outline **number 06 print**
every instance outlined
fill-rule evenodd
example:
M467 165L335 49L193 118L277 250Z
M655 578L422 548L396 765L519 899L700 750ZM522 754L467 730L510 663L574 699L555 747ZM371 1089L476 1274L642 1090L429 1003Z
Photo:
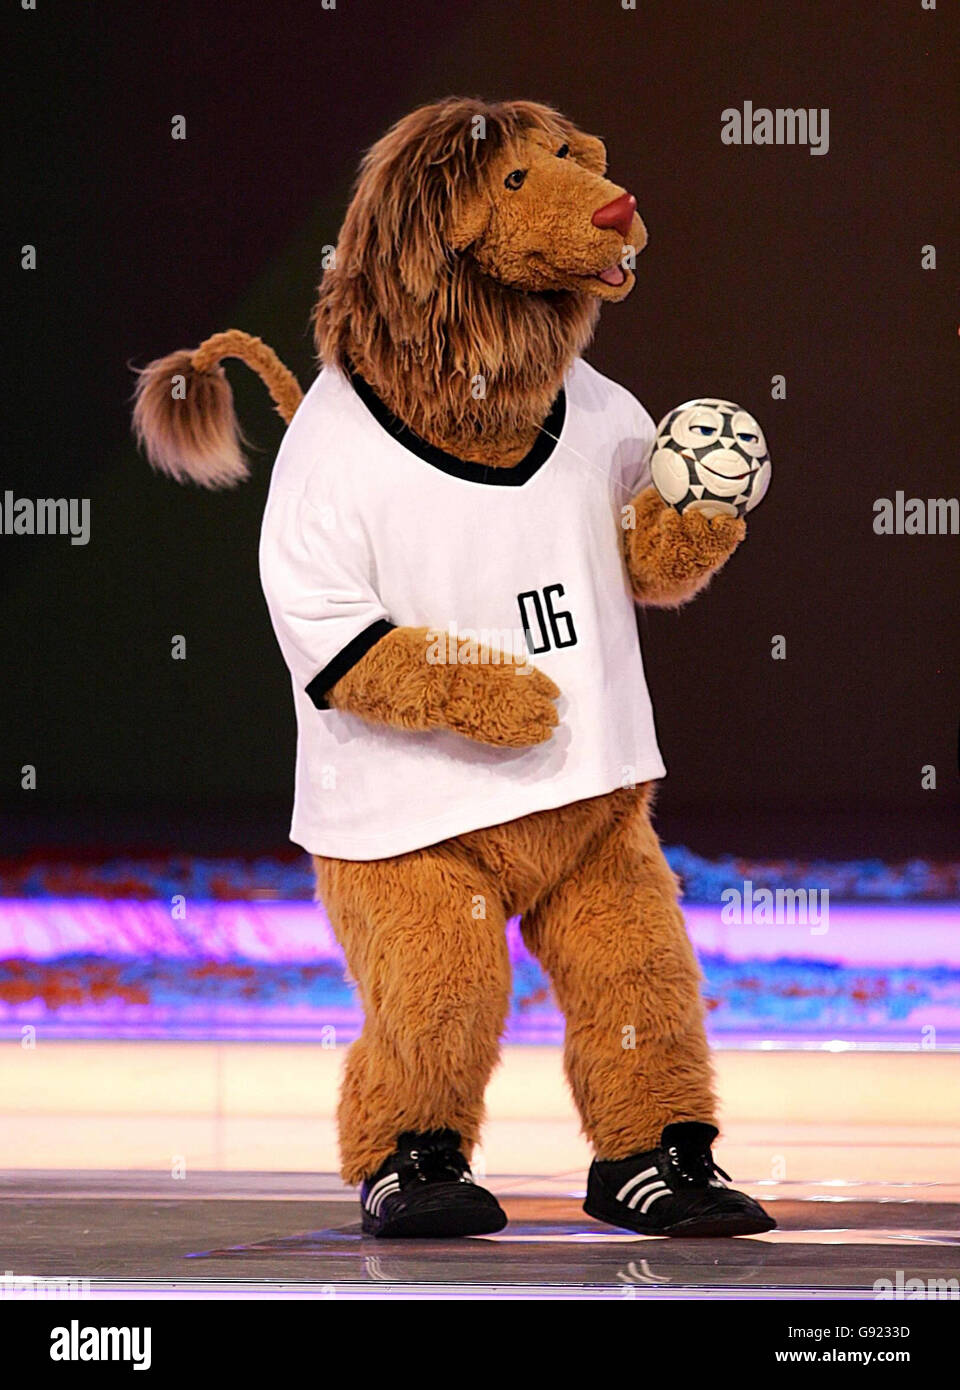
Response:
M556 611L553 606L554 596L563 597L565 587L561 584L552 584L543 589L543 601L537 590L526 591L518 595L520 614L530 653L536 655L554 648L570 647L578 642L572 616L568 611ZM535 615L535 629L531 621L527 606L531 604Z

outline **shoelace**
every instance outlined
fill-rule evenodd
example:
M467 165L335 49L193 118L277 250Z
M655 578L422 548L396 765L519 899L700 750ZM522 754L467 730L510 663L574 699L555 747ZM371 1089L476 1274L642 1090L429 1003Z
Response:
M466 1161L458 1151L442 1140L431 1140L427 1139L418 1144L417 1148L409 1151L409 1158L420 1180L426 1182L435 1179L452 1177L459 1180L467 1169Z
M670 1146L667 1151L671 1165L681 1180L689 1185L706 1186L717 1177L730 1181L729 1175L717 1165L710 1150L688 1149L682 1155L677 1146Z

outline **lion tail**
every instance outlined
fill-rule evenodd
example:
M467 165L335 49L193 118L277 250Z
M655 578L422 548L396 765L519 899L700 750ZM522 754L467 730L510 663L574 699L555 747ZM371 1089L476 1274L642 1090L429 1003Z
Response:
M208 337L195 351L180 350L154 361L138 373L133 416L134 433L153 467L181 482L191 481L209 489L232 487L250 475L243 451L245 442L236 417L232 391L220 363L226 357L238 358L260 375L267 387L279 414L289 424L304 394L294 375L262 340L239 330L231 330Z

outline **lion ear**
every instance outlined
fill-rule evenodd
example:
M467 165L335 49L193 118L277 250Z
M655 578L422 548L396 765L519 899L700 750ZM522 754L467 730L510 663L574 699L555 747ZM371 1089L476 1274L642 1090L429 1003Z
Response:
M478 238L486 226L488 211L482 198L472 196L451 213L448 209L446 188L440 183L421 188L417 197L397 205L389 222L384 218L381 223L381 234L396 247L397 265L404 288L417 302L426 302L435 291L438 278L451 250L462 251Z
M443 220L443 201L438 189L427 186L419 189L416 197L410 197L407 191L381 206L378 221L378 234L383 248L382 259L387 261L391 253L395 256L400 279L406 292L419 302L426 302L435 289L446 255L442 232Z
M462 203L453 215L448 232L448 243L452 250L459 252L464 251L482 235L486 228L489 218L489 205L486 199L475 195Z

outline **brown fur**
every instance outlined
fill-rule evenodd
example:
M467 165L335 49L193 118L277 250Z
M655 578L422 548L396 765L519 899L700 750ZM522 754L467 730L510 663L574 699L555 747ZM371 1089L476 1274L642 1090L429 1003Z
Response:
M547 740L558 721L553 703L560 691L552 680L529 665L498 658L481 648L469 663L430 663L427 656L430 643L429 629L399 628L388 634L332 688L329 703L371 722L417 731L443 728L491 745L503 747L526 747ZM457 656L470 639L460 638Z
M688 601L705 587L745 537L747 524L740 518L719 516L709 520L697 512L679 513L665 506L654 488L650 486L633 501L635 526L623 530L625 559L635 598L646 606L676 607Z
M585 1133L601 1158L620 1158L656 1144L666 1123L686 1119L714 1122L715 1110L695 961L677 904L676 884L648 820L649 786L579 802L465 835L394 859L366 862L314 858L319 889L363 1001L366 1020L362 1036L349 1051L339 1110L343 1180L354 1184L377 1169L405 1129L455 1128L468 1155L480 1133L485 1087L499 1055L499 1041L509 1004L510 976L505 937L506 917L523 912L524 940L548 972L567 1020L566 1069Z
M302 398L302 391L294 376L263 341L236 329L212 336L193 351L179 350L151 363L139 373L135 392L134 431L152 466L181 482L192 481L210 489L230 487L250 476L242 451L244 442L235 414L232 391L219 362L226 357L239 358L258 373L267 385L280 416L289 424Z
M671 1120L713 1121L715 1109L695 963L677 903L676 885L649 821L649 787L581 801L378 862L315 859L318 886L365 1006L365 1031L349 1052L339 1112L343 1177L355 1183L378 1168L403 1130L457 1129L468 1152L480 1129L485 1085L496 1061L510 990L505 918L521 911L525 938L548 972L567 1021L566 1068L585 1131L602 1158L618 1158L654 1144ZM315 312L316 344L323 362L357 368L398 417L430 442L466 459L507 468L527 453L573 361L590 339L601 302L623 299L634 285L632 269L616 288L597 276L647 239L636 215L628 234L592 225L592 213L624 191L606 179L604 146L552 110L528 102L489 104L453 99L414 111L377 143L364 160L331 268L321 284ZM558 690L545 676L507 664L429 664L425 629L399 628L380 640L328 693L331 705L364 719L414 731L444 728L504 749L529 746L552 736ZM224 353L222 334L194 353L175 354L147 368L138 387L136 428L156 465L215 487L245 474L228 386L215 364ZM623 533L624 559L638 602L675 606L698 593L743 538L743 522L674 513L650 488L634 500L635 525ZM283 415L299 391L277 361L240 343L242 356L266 378ZM188 401L172 406L168 380L175 369L189 379ZM508 188L504 179L516 168L527 172L521 188ZM485 139L474 139L477 116L486 122ZM636 1047L623 1046L632 1026Z
M457 837L438 846L371 864L315 858L318 885L364 1002L366 1025L348 1058L339 1113L343 1177L354 1183L376 1170L403 1131L447 1127L460 1131L467 1152L476 1141L509 999L509 967L504 944L505 917L522 911L525 940L548 972L567 1020L566 1069L585 1132L602 1158L620 1158L656 1143L665 1124L682 1119L715 1120L715 1103L695 963L677 903L676 885L649 821L647 791L612 794ZM574 287L543 288L543 259L528 259L544 222L550 255L568 277L589 212L622 191L600 179L602 147L587 145L570 189L567 160L543 167L540 149L523 149L532 136L509 125L482 151L467 142L460 102L405 118L367 157L339 244L336 269L324 279L316 313L317 345L323 359L356 366L398 416L431 442L467 458L507 467L523 456L595 322L598 296ZM429 667L424 630L400 630L383 639L332 689L330 704L364 717L424 729L446 709L445 726L493 744L513 746L542 741L556 721L551 691L493 665ZM638 600L655 604L681 604L705 584L742 538L743 523L680 517L651 488L635 500L635 527L624 533L625 561ZM544 169L538 202L525 216L504 192L502 175L519 161ZM551 114L523 107L530 131L570 141L574 129ZM487 379L487 398L474 402L468 387L478 372ZM451 674L457 682L457 700L444 705ZM635 1028L635 1049L622 1046L627 1026ZM593 269L616 259L603 247Z

